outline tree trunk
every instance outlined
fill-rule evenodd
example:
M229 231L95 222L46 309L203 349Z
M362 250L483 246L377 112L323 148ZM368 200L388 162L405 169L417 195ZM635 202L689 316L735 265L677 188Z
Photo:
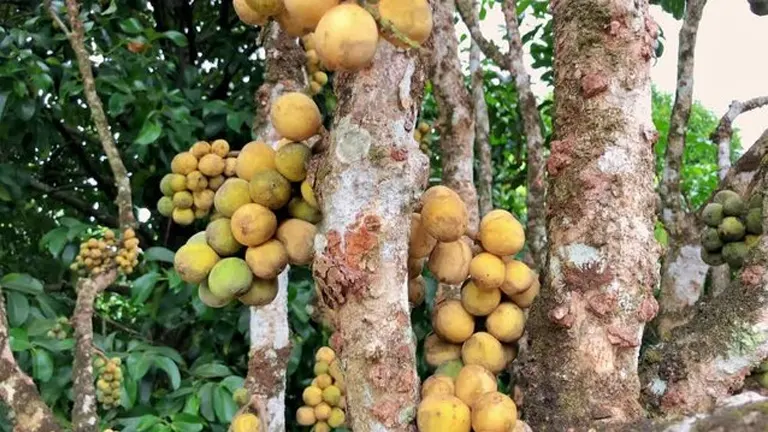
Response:
M477 175L478 209L480 219L493 209L493 171L489 136L490 132L488 109L485 99L484 86L484 73L481 61L481 51L478 44L472 39L470 50L470 73L475 125L475 151L477 158ZM473 4L474 11L478 14L478 3L476 0Z
M654 238L654 161L652 149L656 136L651 118L650 61L657 29L648 12L648 2L629 0L562 0L553 4L555 44L555 139L547 166L550 179L548 195L549 261L542 298L533 305L529 328L531 361L524 366L529 388L525 396L529 422L534 430L584 430L589 426L633 421L642 415L637 360L644 324L654 317L658 306L652 294L658 279L659 248Z
M684 208L680 177L681 168L685 147L685 138L693 100L693 86L694 58L697 33L706 0L687 0L684 19L679 36L679 47L676 96L671 115L665 159L665 164L660 192L662 203L662 218L669 235L669 247L662 267L658 325L659 333L664 337L672 329L687 322L693 312L692 308L702 293L709 267L701 258L701 248L699 240L700 225L695 217Z
M335 82L338 101L328 152L316 178L324 217L315 245L316 251L313 274L325 304L336 311L336 330L332 342L346 370L347 406L351 429L357 432L384 431L411 431L418 397L419 383L415 365L415 340L411 329L407 289L407 248L411 213L428 173L428 161L412 137L423 94L423 69L414 54L398 52L389 43L381 41L372 67L353 73L337 73Z

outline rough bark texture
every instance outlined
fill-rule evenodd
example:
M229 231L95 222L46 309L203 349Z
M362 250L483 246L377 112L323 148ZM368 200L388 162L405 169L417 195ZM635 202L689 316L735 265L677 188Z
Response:
M685 146L685 138L693 100L693 89L694 57L698 27L707 0L687 0L684 19L679 35L679 47L676 96L672 110L660 193L662 204L662 219L669 236L669 245L662 268L658 326L660 334L664 336L673 328L683 324L690 318L691 308L699 298L702 292L709 267L700 257L701 249L699 242L700 225L694 215L684 208L680 177L681 168Z
M434 24L432 36L434 65L431 78L439 112L437 123L440 134L442 177L443 184L457 192L465 203L469 213L469 231L473 237L479 227L478 200L474 182L474 155L475 127L470 95L466 87L458 55L458 42L453 21L455 10L454 0L436 0L434 4L433 18Z
M657 29L648 13L648 1L620 0L563 0L553 3L555 46L555 135L547 167L550 178L548 198L549 267L540 299L533 305L529 325L531 361L524 364L528 387L525 395L526 415L533 430L584 430L590 425L614 424L635 420L643 414L639 401L640 385L637 374L637 359L644 324L654 317L658 306L652 294L658 278L658 246L653 236L655 191L653 187L654 161L652 150L656 135L651 118L650 58Z
M251 308L250 333L251 341L250 357L246 387L252 396L256 397L263 405L266 413L266 432L283 432L286 426L285 404L286 370L291 348L289 335L287 287L288 283L288 267L278 278L278 294L270 304L256 308ZM287 91L298 91L306 87L306 80L304 72L304 51L298 44L298 40L284 33L277 24L273 24L269 31L265 45L267 59L264 84L260 88L256 96L257 112L254 121L254 131L256 136L274 146L280 138L270 123L268 115L272 101Z
M353 73L337 73L335 80L338 103L328 151L317 175L317 184L324 216L315 244L316 251L313 272L323 302L336 312L336 332L331 340L346 370L347 408L350 428L358 432L383 431L412 431L418 396L419 382L415 367L415 343L410 324L407 290L407 241L411 212L428 173L427 160L412 137L423 94L423 69L413 54L398 52L388 43L381 41L372 67Z
M490 132L488 109L485 99L484 86L484 73L481 62L482 53L478 44L472 39L470 50L470 74L475 126L475 153L477 160L476 182L478 195L478 210L480 218L493 209L493 171L489 136ZM477 0L473 4L474 14L478 13L479 6Z
M734 101L730 104L729 109L726 114L722 117L716 129L713 133L711 138L718 146L718 172L721 180L725 178L731 166L730 155L731 140L733 132L733 123L740 114L768 105L768 96L762 96L744 102L738 101Z
M759 171L762 159L768 154L768 129L757 140L733 165L719 185L717 190L730 189L743 196L748 196L750 191L750 187Z

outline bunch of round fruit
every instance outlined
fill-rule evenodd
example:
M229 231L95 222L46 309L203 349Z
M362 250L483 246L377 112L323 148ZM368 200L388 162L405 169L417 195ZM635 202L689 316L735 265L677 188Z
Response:
M414 132L414 138L419 144L421 149L425 154L429 154L429 143L430 145L432 126L428 123L423 121L419 123L418 128Z
M376 20L366 9L353 2L342 3L338 0L234 0L234 6L237 14L244 23L251 25L264 25L269 18L274 18L289 35L301 36L314 32L315 48L320 61L331 71L353 71L361 69L370 64L376 52L379 38L379 30ZM416 44L422 44L430 36L433 25L431 9L427 0L379 0L375 7L383 26L382 31L383 37L398 47L405 48L410 45L404 42L403 36Z
M298 409L296 415L297 423L302 426L313 427L314 432L328 432L333 429L343 426L345 422L345 400L344 395L345 387L343 375L339 361L331 348L324 346L318 350L315 357L316 361L314 368L315 377L310 386L306 387L302 395L305 405Z
M106 410L117 407L120 403L120 389L122 385L123 377L123 372L121 368L121 359L117 357L109 358L98 356L93 363L97 375L96 390L97 401L102 404L102 407Z
M124 232L122 238L118 243L114 231L108 229L80 244L80 250L74 261L70 266L71 271L76 271L82 276L91 275L95 276L108 271L116 262L121 272L130 275L138 264L139 247L139 241L132 229L128 228Z
M712 266L718 266L727 263L731 269L737 269L741 267L748 252L757 243L762 232L762 197L757 193L746 203L736 192L729 190L723 190L715 194L712 202L706 205L701 214L702 219L707 226L702 233L701 238L703 261Z
M163 194L157 204L158 213L166 217L172 217L173 221L180 225L191 225L195 219L202 219L208 216L213 205L215 192L223 185L226 179L235 176L235 170L236 158L229 156L230 147L227 141L220 139L212 142L200 141L194 144L188 151L177 154L171 162L171 173L164 176L160 183L160 189Z
M61 340L66 339L68 335L67 331L70 327L68 318L64 317L59 317L53 327L47 333L48 338Z
M256 414L252 413L240 413L235 415L230 425L229 432L260 432L260 419Z
M310 33L302 37L302 43L305 51L306 63L306 71L310 79L309 92L313 95L319 94L324 86L328 83L329 78L327 73L318 56L313 38L314 34Z

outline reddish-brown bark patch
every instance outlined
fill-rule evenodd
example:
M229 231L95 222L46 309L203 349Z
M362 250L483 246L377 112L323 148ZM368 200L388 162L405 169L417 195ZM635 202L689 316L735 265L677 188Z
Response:
M752 288L760 286L762 280L765 272L765 269L761 266L757 265L753 265L743 269L743 270L740 276L741 280L743 286L750 288Z
M547 162L547 171L552 176L556 176L572 162L573 142L569 140L555 140L550 143L551 151L550 156Z
M618 324L614 324L606 328L608 340L611 344L626 348L639 346L640 342L637 332L633 328L629 328Z
M563 267L563 279L566 285L573 291L585 292L598 289L611 283L614 276L607 264L602 269L601 262L592 261L580 267L571 265Z
M403 148L398 148L394 149L394 147L391 151L391 156L393 160L400 162L407 160L408 150Z
M646 295L646 296L639 306L637 312L637 317L640 322L648 322L652 320L656 315L658 313L659 307L657 300L651 295Z
M372 408L372 415L376 418L383 424L388 427L395 427L398 425L399 411L401 409L401 405L397 400L393 400L393 397L387 396Z
M560 305L549 311L549 319L554 323L561 326L566 328L570 328L573 324L575 319L574 315L570 313L570 307L567 305Z
M581 78L581 88L583 96L588 99L598 95L608 89L608 82L603 73L591 72Z
M285 367L291 351L290 345L276 350L271 347L262 350L254 349L250 352L248 367L248 379L246 383L246 388L253 394L277 394L276 388L284 386L283 380ZM276 354L274 358L272 353Z
M587 306L590 311L599 316L604 316L616 309L617 305L617 299L615 295L610 293L589 292L586 296Z

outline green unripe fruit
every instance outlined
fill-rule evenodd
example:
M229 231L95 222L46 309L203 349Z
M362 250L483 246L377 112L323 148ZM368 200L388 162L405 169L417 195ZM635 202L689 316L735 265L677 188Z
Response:
M100 358L96 358L93 363L94 367L99 368L105 366L105 362L102 358L98 357Z
M713 198L713 202L721 204L724 204L726 200L730 198L739 197L739 195L733 191L729 190L722 190L718 192L717 192Z
M288 206L289 214L295 218L304 220L313 224L318 223L322 217L320 211L314 207L313 207L306 201L302 198L297 197L291 200Z
M198 296L202 303L209 307L214 308L221 308L226 306L232 301L233 297L221 299L212 294L208 286L207 281L202 281L198 287Z
M315 363L314 368L314 372L315 376L319 376L328 372L329 364L323 361L319 361Z
M220 299L228 299L242 294L248 291L253 280L253 275L246 262L242 259L233 257L223 259L216 264L212 269L208 277L208 286L212 294Z
M708 251L717 251L723 247L723 243L719 236L717 229L710 227L705 229L702 233L701 238L701 243L704 248Z
M743 264L748 252L748 246L743 242L733 242L725 245L722 250L722 256L724 261L733 269L740 268Z
M165 217L171 217L174 207L172 198L166 196L162 196L157 203L157 209L160 214Z
M724 201L723 206L723 211L725 216L741 216L745 213L746 209L746 204L742 198L738 196L733 197L729 197Z
M715 251L711 252L707 251L704 247L701 250L701 257L703 261L707 264L711 266L719 266L725 263L721 253Z
M205 236L209 245L221 256L227 256L236 254L242 247L236 240L232 232L231 225L231 220L228 218L221 218L209 223L206 229Z
M163 195L167 197L172 197L176 191L173 186L173 182L175 178L175 174L169 173L164 176L161 180L160 185L160 189ZM183 189L178 190L184 190Z
M757 378L758 383L765 389L768 389L768 372L764 372L764 373L759 374Z
M175 208L188 209L192 207L193 203L193 198L192 194L188 191L182 191L180 192L176 192L173 196L172 204Z
M745 232L745 227L737 217L726 217L718 228L718 233L721 239L725 242L735 242L743 239Z
M306 178L307 170L307 165L311 156L311 150L306 145L299 143L290 143L280 148L275 155L275 163L277 171L287 179L292 182L300 182Z
M331 385L322 390L322 396L323 400L327 403L332 406L338 406L339 402L341 398L341 392L339 388L335 385Z
M274 210L281 208L287 204L291 196L291 187L290 182L277 171L273 169L266 169L255 173L252 178L249 185L249 190L250 196L253 202Z
M763 197L761 193L754 193L750 198L748 204L749 209L762 208Z
M702 219L706 225L717 228L722 221L724 217L723 208L722 204L716 203L710 203L703 209L702 214Z
M758 235L763 233L762 218L762 208L753 208L748 211L746 218L746 229L748 233Z
M460 359L456 359L445 362L438 366L435 372L435 375L441 375L448 376L454 379L458 376L459 371L463 368L464 364Z
M247 404L249 400L249 394L247 390L243 388L238 388L233 394L233 400L237 405L242 407L243 406Z
M746 235L745 238L745 244L747 245L748 249L750 249L757 245L760 240L761 236L755 235Z

